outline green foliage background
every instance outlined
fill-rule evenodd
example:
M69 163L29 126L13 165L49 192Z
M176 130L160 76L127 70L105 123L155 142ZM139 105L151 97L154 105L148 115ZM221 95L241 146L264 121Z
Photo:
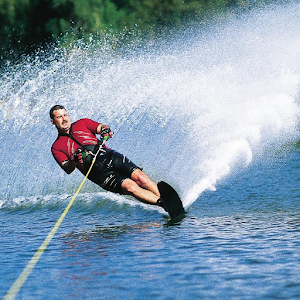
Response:
M42 45L46 42L56 41L57 37L62 36L71 29L76 32L75 37L82 37L83 34L100 34L106 32L107 30L117 32L128 30L134 27L145 32L150 32L155 35L159 31L164 28L179 28L188 22L195 20L200 23L212 17L219 17L237 9L248 9L255 5L273 1L255 0L0 0L0 54L7 53L8 50L17 50L18 53L28 53L35 47Z

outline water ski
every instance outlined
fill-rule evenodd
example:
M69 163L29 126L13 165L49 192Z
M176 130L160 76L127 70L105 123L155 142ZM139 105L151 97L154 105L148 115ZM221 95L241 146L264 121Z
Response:
M161 195L162 201L165 207L171 218L173 218L181 215L185 213L181 200L177 193L170 185L165 182L162 181L157 184L158 186L159 191Z

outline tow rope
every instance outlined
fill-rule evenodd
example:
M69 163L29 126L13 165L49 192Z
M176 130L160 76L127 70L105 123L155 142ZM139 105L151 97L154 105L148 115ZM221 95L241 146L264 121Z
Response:
M93 158L92 162L85 176L74 195L58 220L42 244L28 263L19 276L15 281L9 290L4 297L3 300L10 300L14 299L31 273L35 266L46 249L51 240L58 229L63 220L67 214L73 203L79 193L89 174L96 160L96 158L102 147L109 137L110 136L105 136L102 141L101 145Z

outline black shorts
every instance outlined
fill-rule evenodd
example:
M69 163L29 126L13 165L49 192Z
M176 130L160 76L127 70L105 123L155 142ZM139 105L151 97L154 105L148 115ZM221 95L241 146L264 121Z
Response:
M121 186L122 183L125 179L130 178L133 171L140 168L138 167L125 156L121 154L116 151L108 149L103 149L98 155L93 167L88 177L90 180L99 185L104 189L116 193L123 194L123 190ZM88 155L84 160L85 168L89 168L92 161L93 157L92 155Z

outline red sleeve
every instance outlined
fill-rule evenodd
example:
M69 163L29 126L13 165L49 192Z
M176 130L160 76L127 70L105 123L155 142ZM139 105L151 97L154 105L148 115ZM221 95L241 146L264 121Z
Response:
M52 146L51 151L53 155L53 156L57 163L61 166L63 161L68 161L69 159L66 154Z
M84 120L88 129L95 134L96 134L98 126L100 125L100 123L87 118L85 119Z

